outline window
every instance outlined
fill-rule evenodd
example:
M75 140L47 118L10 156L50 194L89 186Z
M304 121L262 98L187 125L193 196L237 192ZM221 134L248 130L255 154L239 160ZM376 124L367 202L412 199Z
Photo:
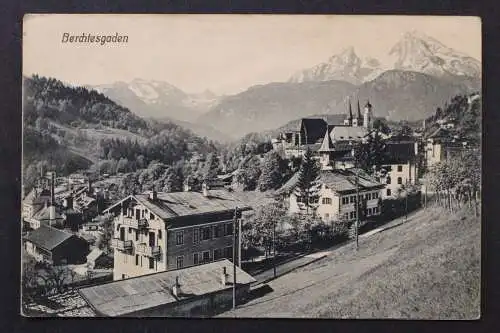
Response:
M400 184L402 184L402 177L398 177L397 179L397 183Z
M343 217L345 217L343 218L347 220L349 217L349 215L346 211L346 213L344 213Z
M378 197L378 192L374 192L373 194L372 192L372 199L377 199Z
M140 232L137 230L135 234L135 240L138 241L139 241L139 236Z
M150 220L154 220L154 214L152 213L150 213Z
M228 223L224 226L226 226L226 230L225 234L226 236L228 235L232 235L233 233L233 225L232 223Z
M400 172L404 171L403 170L403 166L402 165L398 165L397 167L397 171Z
M126 277L126 275L124 274L122 274L122 279L125 279Z
M221 259L222 257L222 250L220 249L214 249L214 253L213 258L215 260Z
M232 261L233 253L233 247L231 246L224 248L224 258L231 259Z
M203 254L203 263L208 263L210 260L210 251L204 251Z
M196 227L193 231L193 241L196 245L199 241L199 229L197 228Z
M202 231L201 236L201 240L207 240L211 239L211 227L204 227L200 230Z
M139 255L136 254L135 257L135 265L138 266L139 264Z
M391 184L391 178L388 176L386 180L386 184Z
M372 208L367 208L367 216L370 216L372 213Z
M373 215L374 214L377 214L378 212L378 207L374 207L372 210Z
M214 237L214 238L218 238L222 236L222 227L221 225L217 225L215 226L214 227L213 233Z
M349 218L351 219L355 219L356 217L356 212L355 211L351 211L349 214Z
M342 197L342 205L345 205L349 203L349 197Z
M387 189L386 191L386 195L389 196L391 196L391 189Z
M193 263L194 265L198 265L199 263L199 255L198 253L194 253L193 256Z
M149 258L149 269L154 269L154 258Z
M332 199L330 198L322 198L322 204L326 204L331 205L332 203Z
M371 193L367 193L366 196L366 200L371 200L372 198Z
M356 202L355 201L355 198L357 197L354 196L350 196L349 198L349 202L352 203Z
M128 228L128 233L131 234L132 232L132 228Z
M158 239L161 239L162 237L162 231L160 230L158 230Z
M180 232L176 232L176 245L182 245L184 244L183 231L178 231Z

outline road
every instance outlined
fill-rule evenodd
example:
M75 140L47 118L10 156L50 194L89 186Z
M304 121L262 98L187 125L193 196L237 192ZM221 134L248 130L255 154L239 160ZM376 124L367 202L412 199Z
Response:
M316 252L301 256L295 259L293 259L282 264L277 265L276 270L276 277L282 276L294 270L319 260L331 254L336 250L348 246L352 246L353 242L351 239L335 245L329 248ZM400 225L405 222L405 216L402 216L384 224L377 228L365 232L359 235L360 242L359 246L362 246L362 240L375 234ZM253 276L257 281L253 283L253 287L257 287L271 280L275 277L273 268L271 268ZM408 214L408 222L410 222L413 216L422 209L422 208Z

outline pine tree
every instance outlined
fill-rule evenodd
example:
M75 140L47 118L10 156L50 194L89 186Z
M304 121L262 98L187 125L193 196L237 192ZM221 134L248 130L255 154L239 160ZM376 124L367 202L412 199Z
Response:
M375 171L379 171L382 165L386 163L387 153L386 146L379 132L376 131L369 135L366 142L360 144L355 151L355 158L357 167L371 174Z
M204 181L211 180L215 179L217 176L219 168L219 164L217 156L213 153L209 153L211 154L208 154L207 159L204 166L203 173L203 179Z
M282 178L282 174L280 168L280 156L274 151L267 154L264 159L262 167L262 172L259 178L257 188L260 191L265 191L277 188L281 183Z
M305 153L298 174L298 181L295 190L295 194L300 202L300 207L303 211L305 209L307 214L309 214L310 208L313 209L315 208L319 198L319 183L320 169L316 161L312 157L312 151L308 148Z

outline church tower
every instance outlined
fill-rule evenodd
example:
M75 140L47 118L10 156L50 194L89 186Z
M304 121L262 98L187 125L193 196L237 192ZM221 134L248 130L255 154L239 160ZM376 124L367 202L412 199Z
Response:
M353 122L353 126L356 127L364 126L363 125L363 117L362 117L359 103L359 99L358 101L357 108L357 115Z
M349 98L348 104L349 102L348 111L348 115L347 119L344 120L344 125L349 126L353 126L353 117L351 103Z
M372 106L368 100L364 108L364 127L368 129L371 129L373 117L372 110ZM359 104L358 105L359 107Z

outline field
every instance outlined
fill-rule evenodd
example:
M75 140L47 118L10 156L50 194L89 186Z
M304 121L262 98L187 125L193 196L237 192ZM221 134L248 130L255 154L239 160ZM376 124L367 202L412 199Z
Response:
M450 214L439 208L430 208L416 213L403 225L360 239L360 250L356 253L351 243L331 253L327 257L268 283L271 291L240 306L235 310L221 315L227 317L295 317L318 318L387 318L410 319L478 319L480 314L480 219L465 211Z

